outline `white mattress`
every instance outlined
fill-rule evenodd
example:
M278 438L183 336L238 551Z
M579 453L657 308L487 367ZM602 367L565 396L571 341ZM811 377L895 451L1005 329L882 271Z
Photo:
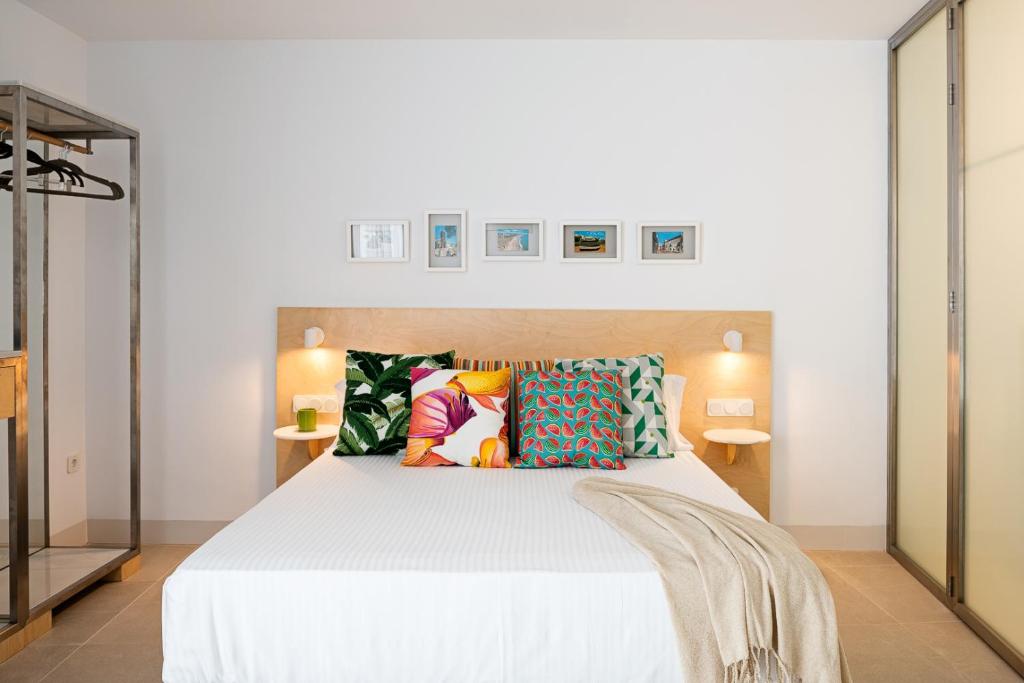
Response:
M599 472L566 468L534 471L463 468L402 468L396 456L320 457L195 552L166 581L163 594L164 680L172 683L199 681L612 681L680 681L674 634L659 577L651 562L600 519L571 499L571 484L582 478L599 475L652 484L756 517L757 513L689 451L665 460L628 459L625 472Z

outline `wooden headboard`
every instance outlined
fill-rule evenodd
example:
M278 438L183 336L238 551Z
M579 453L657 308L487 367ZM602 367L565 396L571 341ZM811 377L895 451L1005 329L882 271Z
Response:
M456 351L459 356L486 359L551 359L557 357L616 356L663 352L667 372L687 376L680 431L694 444L696 453L768 518L770 443L741 449L734 464L725 466L722 445L706 443L701 434L711 427L747 427L771 432L771 312L727 311L575 310L392 308L311 308L283 307L278 309L276 425L293 424L292 396L296 394L332 394L345 369L345 351L350 348L395 353ZM303 443L279 441L277 445L277 476L279 485L310 461ZM707 398L753 398L755 405L754 417L707 417ZM323 329L327 338L321 347L313 350L303 348L303 331L313 325ZM721 337L731 328L743 333L743 353L726 352Z

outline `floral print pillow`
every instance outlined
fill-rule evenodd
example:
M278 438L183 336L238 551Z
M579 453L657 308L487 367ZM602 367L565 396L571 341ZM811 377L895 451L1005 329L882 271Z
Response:
M583 371L574 373L551 370L519 373L518 379L519 468L541 468L565 466L599 469L625 469L621 431L621 373L614 371Z
M440 370L413 368L411 374L413 398L406 453L401 465L412 466L460 465L478 467L501 468L510 467L509 430L507 415L511 374L508 368L490 372L482 371Z

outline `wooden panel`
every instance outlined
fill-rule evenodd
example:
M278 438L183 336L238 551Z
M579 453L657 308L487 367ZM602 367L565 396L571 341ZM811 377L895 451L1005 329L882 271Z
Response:
M141 553L129 559L116 569L111 572L104 577L102 581L109 582L121 582L138 572L141 567Z
M16 369L12 366L0 367L0 419L7 419L15 416L16 408Z
M12 657L34 641L48 632L52 626L52 615L50 611L46 611L29 621L24 628L14 632L0 642L0 664Z
M767 312L703 311L661 311L381 308L279 308L276 403L276 426L295 423L290 401L295 393L329 394L344 376L345 351L350 348L392 353L439 352L453 349L461 356L488 359L524 359L596 356L620 356L657 352L665 354L666 371L688 377L680 428L708 464L767 518L770 492L770 444L739 448L735 463L726 467L723 446L708 443L701 437L704 430L716 427L740 427L771 431L771 314ZM310 461L304 445L280 440L277 445L277 479L279 485ZM715 418L706 416L706 399L751 397L755 402L754 417ZM731 328L744 333L743 353L725 352L721 337ZM318 349L304 349L303 330L315 325L325 330L326 340Z

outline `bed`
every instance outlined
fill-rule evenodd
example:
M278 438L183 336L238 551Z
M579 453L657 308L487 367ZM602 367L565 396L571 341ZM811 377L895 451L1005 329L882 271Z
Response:
M746 502L689 449L663 460L628 458L626 471L555 469L535 471L447 467L403 469L400 456L335 457L328 452L310 462L305 445L281 440L276 447L278 489L196 551L166 581L163 598L164 678L168 683L367 681L679 681L676 639L659 575L650 561L596 515L574 502L569 491L576 481L596 474L657 485L755 517L768 517L770 444L755 445L727 471L742 483ZM462 357L480 359L541 359L662 352L666 373L686 375L686 393L678 416L696 451L717 467L721 452L700 437L705 429L727 426L771 430L771 313L753 311L694 311L279 307L275 396L275 426L294 423L294 394L331 394L345 371L346 349L371 349L387 353L457 351ZM706 416L705 404L712 397L751 397L757 405L753 416ZM727 329L744 332L744 353L728 355L721 343ZM305 348L304 331L316 325L326 334L320 348Z
M680 675L674 635L659 575L649 560L598 517L576 503L569 492L574 481L596 475L661 486L756 518L759 514L691 452L678 452L673 459L630 459L624 472L566 469L539 471L401 467L397 456L334 457L327 452L197 550L165 582L163 597L164 680L171 683L228 681L679 681Z

